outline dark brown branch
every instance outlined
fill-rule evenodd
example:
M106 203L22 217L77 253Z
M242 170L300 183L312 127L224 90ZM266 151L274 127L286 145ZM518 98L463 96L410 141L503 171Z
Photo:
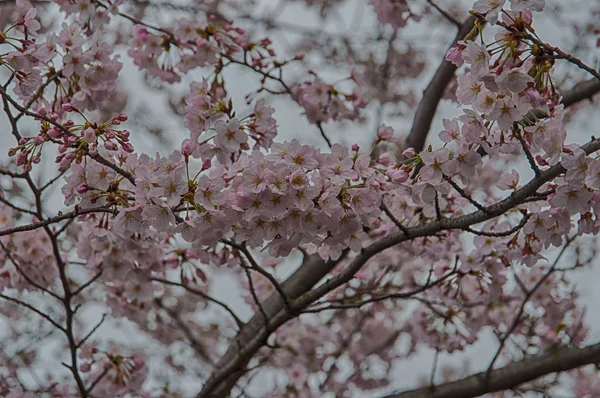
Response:
M99 213L114 213L114 211L106 207L95 207L97 208L81 209L77 208L77 209L73 211L68 213L60 214L56 216L45 219L41 221L25 225L11 228L4 230L0 230L0 236L9 235L18 232L29 231L45 227L47 226L64 220L71 219L84 214Z
M162 304L162 302L158 297L154 301L158 307L164 310L173 320L179 329L184 333L193 349L201 358L207 362L212 365L213 361L202 346L192 331L188 326L179 316L175 311L170 309Z
M416 152L420 152L423 148L439 103L446 88L452 79L457 68L454 64L444 59L424 92L420 103L416 111L412 127L405 144L405 148L414 148ZM459 41L463 39L470 33L474 26L475 17L469 17L461 26L451 46L453 46Z
M78 344L77 342L77 348L79 348L92 336L103 323L105 319L107 314L103 314L100 320L84 337Z
M563 347L531 357L495 370L489 374L482 372L457 381L436 386L434 390L428 387L420 389L388 395L382 398L466 398L477 397L492 392L512 389L522 384L553 373L571 370L586 365L600 362L600 343L580 348L574 347Z
M460 29L462 25L461 23L446 11L440 7L432 0L427 0L427 3L431 5L434 8L447 20L458 28Z
M573 88L563 93L563 98L562 102L566 108L586 99L590 99L596 94L600 91L600 81L594 78L589 80L580 82L576 84Z
M159 278L151 278L150 280L164 284L183 288L187 291L191 293L195 294L221 307L231 315L240 329L244 326L244 324L228 305L199 290L193 288L182 284Z
M401 231L406 232L406 227L402 225L400 221L393 215L382 199L382 203L381 207L382 209L388 217Z
M508 230L500 232L480 231L475 230L469 227L465 228L464 230L473 234L482 236L495 237L504 237L509 236L518 231L523 227L531 216L531 214L527 213L529 214L524 215L519 223L519 224Z
M49 315L42 312L35 307L20 300L0 293L0 298L1 298L7 301L12 302L19 305L24 307L36 313L49 322L55 327L60 330L64 333L66 333L65 328L52 319Z
M263 316L257 311L237 335L224 356L218 362L215 369L230 365L232 361L239 363L234 367L239 369L239 365L247 363L257 350L266 340ZM281 286L292 301L311 289L315 285L330 271L337 265L340 260L334 261L323 261L318 254L306 255L302 264ZM235 385L242 372L233 370L228 372L215 372L207 382L202 392L197 397L214 397L225 396ZM285 304L279 292L275 292L262 303L264 310L270 318L286 309ZM258 339L261 343L256 347L244 348L247 343L254 342Z
M254 270L269 280L269 281L274 287L281 296L287 308L287 309L291 311L292 307L290 300L287 296L280 283L276 280L274 276L265 270L258 264L249 251L246 245L244 244L241 245L229 240L223 239L222 241L228 245L234 248L243 253L250 263L251 267L249 268Z
M332 146L331 142L330 140L325 132L321 122L317 122L316 124L319 130L322 137L326 142L327 145L330 149Z
M77 288L72 294L74 296L78 295L80 293L92 284L101 276L102 272L102 270L101 269L98 273L89 280L82 285Z
M436 286L442 283L457 272L453 270L445 275L433 281L428 281L426 284L415 289L407 292L391 293L379 296L375 296L356 302L347 304L342 301L338 305L331 302L327 303L321 303L317 304L328 304L320 307L311 307L301 312L306 313L316 313L331 310L358 308L365 306L365 305L381 301L396 299L417 299L416 295Z
M475 207L479 210L483 211L487 211L486 208L475 200L455 182L449 177L444 175L443 177L462 197L466 199Z

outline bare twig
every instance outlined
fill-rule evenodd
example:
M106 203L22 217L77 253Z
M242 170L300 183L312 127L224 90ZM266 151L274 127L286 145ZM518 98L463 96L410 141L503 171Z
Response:
M234 312L228 305L221 301L216 299L209 295L197 289L175 282L159 278L150 278L150 280L158 282L164 284L183 288L187 291L191 293L195 294L221 307L231 315L234 319L237 325L240 329L243 327L244 323Z

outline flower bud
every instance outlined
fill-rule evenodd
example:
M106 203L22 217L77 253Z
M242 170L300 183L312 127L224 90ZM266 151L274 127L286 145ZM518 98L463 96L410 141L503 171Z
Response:
M402 156L406 158L412 158L416 156L416 153L414 149L412 148L407 148L402 152Z
M78 109L75 107L70 103L66 103L62 105L62 109L66 112L78 112Z

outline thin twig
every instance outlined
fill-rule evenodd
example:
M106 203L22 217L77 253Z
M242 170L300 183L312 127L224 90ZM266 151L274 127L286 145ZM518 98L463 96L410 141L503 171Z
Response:
M546 272L534 286L532 289L527 291L519 310L511 325L500 341L499 347L494 356L487 370L487 374L490 374L496 361L499 357L508 338L516 328L520 322L525 310L525 306L531 297L543 283L554 271L559 261L574 238L568 238L567 241L558 255L550 269Z
M103 323L107 315L108 314L103 314L100 321L93 327L79 343L77 343L77 348L80 348L96 331Z
M49 315L44 313L33 306L18 299L0 293L0 298L4 299L4 300L12 302L24 307L36 313L45 319L58 329L65 333L66 333L65 328L52 319Z
M167 280L159 278L150 278L150 280L164 284L183 288L189 292L197 295L221 307L231 315L234 319L237 325L240 329L243 327L244 323L234 312L228 305L221 301L201 291L185 285Z
M450 22L460 29L462 25L462 23L457 20L446 11L433 2L433 0L427 0L427 4L428 3L439 12Z
M469 227L464 228L463 230L471 233L476 235L492 237L504 237L509 236L518 231L523 227L531 216L531 213L528 213L523 216L518 225L517 225L510 229L506 231L500 232L478 231L473 229Z

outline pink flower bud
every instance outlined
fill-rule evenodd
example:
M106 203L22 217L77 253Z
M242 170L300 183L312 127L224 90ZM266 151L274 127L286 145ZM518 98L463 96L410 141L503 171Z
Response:
M412 158L416 156L416 153L414 149L412 148L407 148L402 152L402 156L406 158Z
M77 192L80 194L83 194L89 190L90 190L90 187L88 185L84 184L80 184L77 188Z
M540 155L536 155L535 158L536 162L540 165L543 166L547 166L548 164L548 162Z
M84 363L79 366L79 370L84 373L86 373L90 371L91 369L91 365L88 363Z
M128 141L130 136L130 132L127 130L122 130L120 134L121 138L125 141Z
M121 113L115 118L122 122L126 121L128 118L127 114Z
M53 138L58 138L64 133L55 127L52 127L52 128L48 130L48 135Z
M129 153L135 152L133 146L129 143L124 143L122 146L123 150Z
M359 149L359 145L355 143L355 144L352 145L352 151L358 152L360 148Z
M139 368L145 365L145 361L140 357L139 356L135 356L134 358L133 356L133 362L135 367L138 368Z
M383 165L388 165L392 163L393 159L392 155L388 153L383 153L385 154L382 154L378 157L377 162Z
M113 151L118 149L117 145L115 145L112 141L108 141L108 140L104 142L104 147L108 150L109 150Z
M395 183L401 183L405 182L408 178L409 177L405 170L396 168L394 167L389 167L386 171L386 175Z
M378 141L388 141L392 138L394 133L394 129L392 127L385 125L381 125L378 130Z
M23 165L28 162L27 161L28 156L29 152L27 151L21 151L17 156L16 161L16 165L19 166Z
M209 169L212 165L212 163L211 158L207 158L203 160L202 171Z
M43 115L43 116L47 115L47 111L45 107L40 107L37 111L37 112L39 115Z
M191 140L187 139L182 143L182 154L187 157L188 157L193 153L197 146L197 143Z
M58 170L62 172L65 171L66 171L70 168L71 164L71 161L64 157L60 163L59 168Z
M464 63L464 59L462 57L462 51L465 47L457 45L452 47L447 51L446 55L446 59L447 61L452 63L456 66L459 67Z
M75 107L70 103L66 103L62 105L62 109L66 112L78 112L78 109Z
M82 131L82 136L84 140L85 141L89 144L95 143L97 138L96 133L94 129L90 127L88 127L88 128Z

